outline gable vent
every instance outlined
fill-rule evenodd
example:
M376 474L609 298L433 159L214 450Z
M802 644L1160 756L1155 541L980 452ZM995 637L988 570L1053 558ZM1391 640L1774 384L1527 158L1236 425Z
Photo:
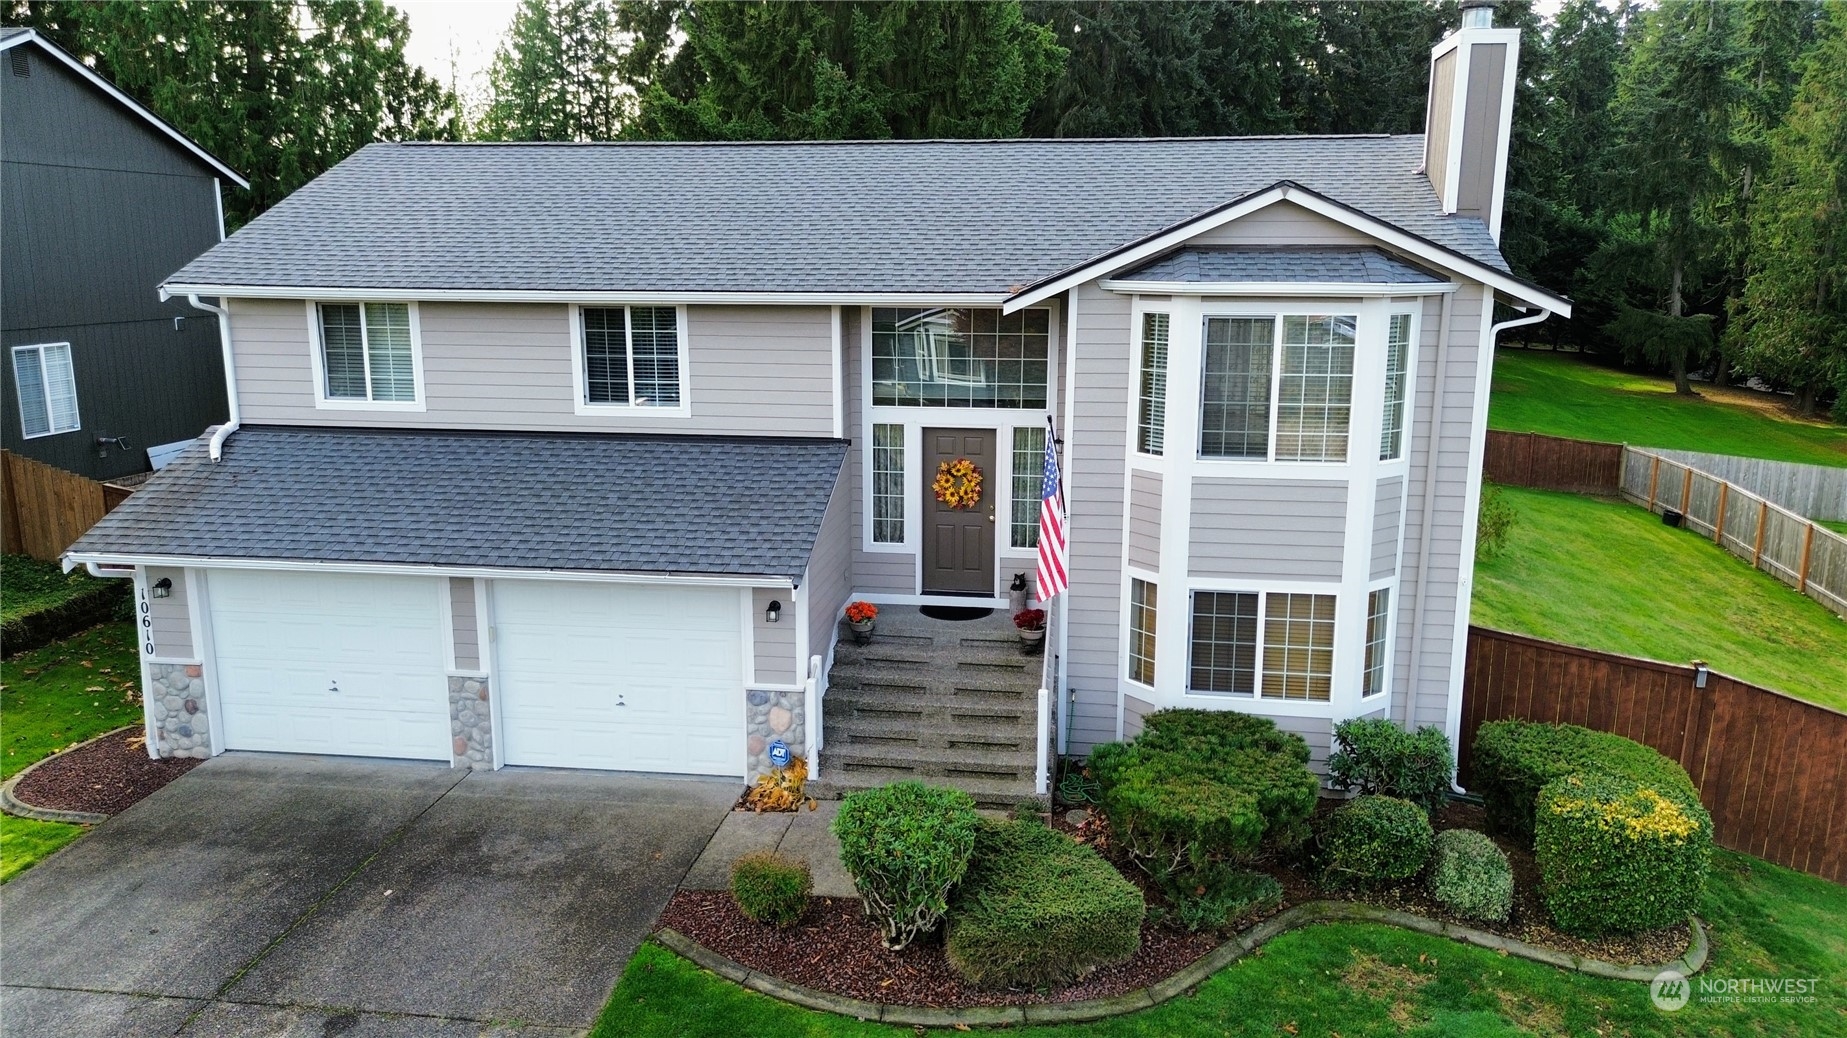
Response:
M12 75L19 77L29 77L31 73L28 55L23 48L14 48L8 53Z

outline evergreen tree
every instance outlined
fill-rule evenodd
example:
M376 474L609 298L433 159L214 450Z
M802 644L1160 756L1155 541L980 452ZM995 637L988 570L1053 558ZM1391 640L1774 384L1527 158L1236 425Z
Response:
M652 83L642 100L638 136L673 139L725 139L974 138L1018 136L1029 108L1059 73L1066 55L1049 28L1026 20L1018 2L954 4L896 0L877 2L743 4L712 0L693 0L679 20L686 37L683 48L695 69L672 83Z
M306 0L302 3L112 2L6 2L5 22L33 26L250 179L250 191L225 193L227 227L238 227L367 143L379 140L453 138L458 129L453 96L403 56L410 29L402 14L376 0Z
M1360 0L1325 0L1309 5L1313 33L1308 47L1297 55L1299 71L1284 102L1295 115L1298 133L1422 133L1424 125L1431 47L1460 22L1456 0L1399 0L1383 3Z
M607 0L522 0L489 70L490 98L477 134L485 139L536 141L614 140L633 113L633 92L623 90L618 75L623 50L617 35L615 14Z
M1739 321L1731 329L1743 363L1779 384L1795 388L1799 409L1812 414L1829 391L1835 394L1835 415L1847 420L1847 0L1831 0L1801 67L1801 79L1783 124L1768 135L1769 161L1764 190L1758 193L1750 213L1750 262Z

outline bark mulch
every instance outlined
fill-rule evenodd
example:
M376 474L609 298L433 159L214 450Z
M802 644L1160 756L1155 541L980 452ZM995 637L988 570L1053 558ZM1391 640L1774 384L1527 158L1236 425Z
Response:
M79 749L56 756L37 766L14 787L13 795L24 804L46 809L113 814L120 812L192 769L202 761L193 758L149 759L140 734L124 732L102 738Z

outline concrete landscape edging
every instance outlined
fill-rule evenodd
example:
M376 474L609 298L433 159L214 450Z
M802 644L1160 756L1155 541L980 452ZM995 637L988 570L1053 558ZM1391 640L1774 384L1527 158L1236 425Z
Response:
M1704 926L1696 916L1689 917L1690 939L1687 951L1677 959L1655 965L1621 965L1544 948L1520 940L1409 913L1361 903L1322 900L1302 903L1244 930L1174 974L1151 985L1111 998L1069 1002L951 1009L876 1003L812 989L751 969L713 951L667 926L655 933L657 942L706 970L756 992L806 1008L890 1024L927 1027L965 1027L1088 1022L1147 1009L1195 989L1220 970L1286 932L1325 922L1373 922L1451 939L1522 958L1607 979L1647 982L1668 969L1690 977L1705 966L1710 948Z
M101 813L41 808L22 802L14 793L15 786L38 768L67 754L75 752L108 738L139 729L141 725L126 725L91 738L35 762L0 785L0 809L9 814L34 820L89 825L99 824L111 816Z

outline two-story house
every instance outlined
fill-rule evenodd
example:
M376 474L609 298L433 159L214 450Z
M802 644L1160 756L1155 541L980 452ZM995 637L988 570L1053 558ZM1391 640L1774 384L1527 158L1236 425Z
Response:
M1402 136L713 144L392 144L366 148L170 277L164 289L223 316L233 417L72 547L69 560L134 579L143 620L150 751L199 756L245 748L731 776L754 774L778 739L800 755L825 740L816 703L847 602L1004 606L1010 575L1034 570L1045 436L1061 439L1071 587L1054 601L1048 651L1058 747L1074 752L1136 732L1145 711L1179 705L1259 712L1304 735L1322 759L1335 721L1365 715L1456 729L1493 340L1501 328L1570 312L1566 299L1512 275L1498 250L1518 36L1468 4L1464 27L1434 48L1427 133ZM975 500L945 505L931 489L943 465L965 459L984 477Z
M213 315L156 294L160 282L177 267L224 238L221 191L226 183L248 188L243 177L87 66L30 28L0 27L0 244L0 342L8 355L0 370L0 439L12 451L93 479L111 479L149 469L149 448L192 438L227 415L219 333Z

